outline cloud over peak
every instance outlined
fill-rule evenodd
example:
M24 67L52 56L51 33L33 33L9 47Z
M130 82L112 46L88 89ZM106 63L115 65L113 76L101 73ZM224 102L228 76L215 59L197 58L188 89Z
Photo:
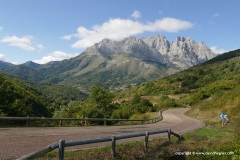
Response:
M0 55L0 60L2 61L6 61L5 55L1 54Z
M217 46L213 46L209 48L213 51L213 52L217 54L221 54L229 51L226 51L228 50L218 48Z
M60 61L62 60L71 58L76 56L80 54L79 53L75 53L73 54L67 53L60 51L55 51L51 53L47 56L45 56L39 60L33 60L33 62L40 64L45 64L52 61Z
M165 18L156 20L153 22L143 23L129 19L124 19L118 18L110 19L106 22L100 25L95 25L90 29L88 29L82 26L78 27L77 32L77 33L69 35L64 36L61 38L68 40L73 39L71 38L76 38L78 39L73 45L72 43L72 48L76 48L76 49L89 47L105 38L111 39L114 40L121 40L127 37L132 36L146 32L166 32L175 33L180 31L183 30L189 29L193 27L193 23L179 19L171 18L172 17L169 17Z

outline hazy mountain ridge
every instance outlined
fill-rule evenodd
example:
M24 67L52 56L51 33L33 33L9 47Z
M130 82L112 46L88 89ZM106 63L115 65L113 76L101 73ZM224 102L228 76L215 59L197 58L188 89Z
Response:
M129 37L119 41L113 41L108 39L104 39L100 42L88 48L82 53L76 57L58 62L51 62L43 65L39 65L32 62L28 62L24 64L10 67L5 69L5 73L17 76L35 82L53 83L58 85L58 83L88 90L90 86L95 84L108 88L112 88L135 84L139 84L142 82L152 79L164 77L190 67L206 61L214 57L216 55L203 43L196 43L192 38L177 37L171 44L165 37L158 35L154 37L144 38ZM24 76L21 71L17 71L18 67L24 65L24 71L27 76Z
M3 70L12 66L14 65L8 62L5 62L0 60L0 70Z

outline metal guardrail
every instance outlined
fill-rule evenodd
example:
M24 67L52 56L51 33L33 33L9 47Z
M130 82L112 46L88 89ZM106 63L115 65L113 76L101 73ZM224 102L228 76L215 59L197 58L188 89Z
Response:
M59 140L59 142L54 143L46 147L41 150L33 152L18 159L19 160L25 160L34 159L44 155L45 154L49 152L58 148L58 159L60 160L64 160L64 157L65 147L81 145L94 143L98 143L110 141L112 142L111 145L112 143L111 153L113 157L116 157L116 141L122 139L126 139L130 138L137 137L145 136L144 143L145 149L148 149L148 143L149 135L157 134L162 133L168 133L168 140L171 141L171 135L173 135L179 138L179 139L183 139L184 138L180 135L171 131L171 129L167 129L163 130L147 131L144 133L145 132L140 133L130 134L116 136L104 137L93 139L88 139L75 141L71 141Z
M0 117L0 121L3 120L20 121L27 121L27 126L29 126L31 120L32 121L59 121L59 126L62 126L62 122L65 121L81 121L85 122L85 125L88 125L88 122L95 122L100 121L104 122L105 127L106 126L108 121L117 122L140 122L142 125L145 122L150 123L154 123L158 122L162 120L162 114L163 110L160 110L157 117L148 119L115 119L97 118L86 118L88 117L82 118L54 118L36 117Z

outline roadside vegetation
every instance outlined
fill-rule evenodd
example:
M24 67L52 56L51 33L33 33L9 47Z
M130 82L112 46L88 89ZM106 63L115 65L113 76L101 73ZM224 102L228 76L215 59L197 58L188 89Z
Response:
M129 101L124 101L120 103L114 102L114 94L108 90L98 86L92 86L91 90L91 94L89 96L85 101L81 103L74 101L71 102L61 108L60 112L56 112L53 117L65 117L86 118L84 117L93 118L97 118L128 119L147 119L151 117L147 114L144 113L148 112L152 112L157 110L156 109L150 101L142 98L138 95L137 94L132 97ZM101 124L104 122L90 122L93 124Z

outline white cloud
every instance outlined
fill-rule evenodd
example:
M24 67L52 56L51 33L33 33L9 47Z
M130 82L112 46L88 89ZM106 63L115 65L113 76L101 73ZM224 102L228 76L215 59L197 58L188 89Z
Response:
M217 46L213 46L210 48L214 53L219 54L221 54L229 51L224 49L219 49Z
M131 17L137 19L141 17L141 13L139 11L135 10L132 14Z
M153 22L143 23L136 21L128 19L122 19L118 18L114 19L110 19L106 22L100 25L95 25L90 29L88 29L82 26L79 27L76 34L67 35L62 37L64 39L69 40L73 38L77 38L80 40L77 40L73 45L72 43L72 47L77 49L89 47L105 38L111 39L114 40L122 40L122 39L127 37L132 36L146 32L170 32L175 33L180 31L183 30L189 29L193 27L193 24L189 22L184 20L167 17Z
M10 61L8 58L7 59L5 55L1 54L0 55L0 60L6 62L11 63L16 65L20 63L13 61Z
M6 61L6 59L5 55L1 54L0 55L0 60L2 61Z
M74 34L70 34L72 35L66 35L62 37L62 39L69 40L73 37L74 37Z
M11 46L18 47L24 50L30 51L34 51L34 50L43 48L44 47L40 44L34 41L32 36L27 35L27 36L20 37L14 36L8 36L0 40L0 42L5 43L6 43Z
M221 15L218 13L216 13L212 16L215 17L219 17Z
M14 61L10 61L12 62L8 62L14 64L15 65L19 65L21 63Z
M71 54L60 51L55 51L51 53L47 56L45 56L39 60L33 60L33 62L40 64L45 64L52 61L60 61L62 60L71 58L76 56L80 54L78 53Z

